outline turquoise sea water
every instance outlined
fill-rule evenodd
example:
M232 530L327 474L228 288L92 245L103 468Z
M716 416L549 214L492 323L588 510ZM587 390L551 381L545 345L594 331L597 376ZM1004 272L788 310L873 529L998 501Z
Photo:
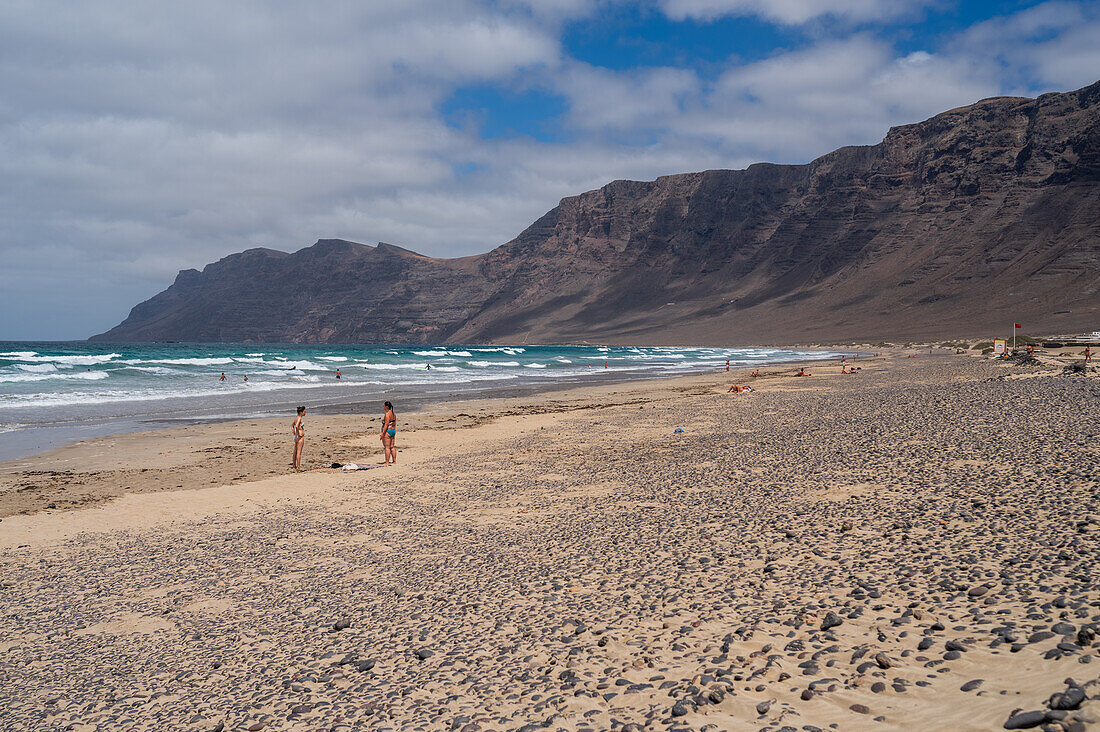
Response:
M415 402L537 390L555 385L592 381L673 375L723 368L727 358L733 366L838 357L836 353L750 348L511 346L192 344L133 344L0 342L0 460L86 436L195 421L280 414L298 404L329 412L386 399L401 400L406 410Z

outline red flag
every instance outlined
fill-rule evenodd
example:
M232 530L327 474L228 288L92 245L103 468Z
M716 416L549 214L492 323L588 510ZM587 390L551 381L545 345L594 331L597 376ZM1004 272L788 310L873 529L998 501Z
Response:
M1016 329L1022 328L1022 325L1017 323L1015 323L1014 326L1014 328L1018 328Z

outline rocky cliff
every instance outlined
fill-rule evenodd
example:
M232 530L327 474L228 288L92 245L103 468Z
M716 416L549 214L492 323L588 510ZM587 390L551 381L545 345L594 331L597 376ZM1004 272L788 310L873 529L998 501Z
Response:
M1100 82L1075 92L1027 98L993 98L894 129L875 146L842 148L805 165L758 164L739 171L718 170L663 177L651 182L616 181L596 191L565 199L513 240L481 256L435 260L385 243L374 247L326 239L293 254L255 248L197 270L183 271L170 288L134 308L126 320L97 340L348 342L565 342L734 344L963 336L1010 329L1014 319L1034 332L1100 329Z

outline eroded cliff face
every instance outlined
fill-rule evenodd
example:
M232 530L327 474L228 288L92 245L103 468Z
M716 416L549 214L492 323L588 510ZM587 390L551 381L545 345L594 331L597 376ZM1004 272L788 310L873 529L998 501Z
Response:
M327 239L294 254L254 249L181 274L171 288L133 309L128 319L98 339L149 340L371 342L488 342L751 343L952 336L979 333L1024 320L1033 331L1100 328L1100 83L1081 90L1031 99L998 97L891 130L878 146L842 148L800 167L758 164L741 171L718 170L663 177L651 182L620 181L563 201L510 242L483 255L456 260L430 259L387 244L372 247Z

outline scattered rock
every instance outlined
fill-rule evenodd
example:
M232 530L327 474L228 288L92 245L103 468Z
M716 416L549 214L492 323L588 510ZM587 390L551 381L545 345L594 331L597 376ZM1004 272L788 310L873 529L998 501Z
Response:
M824 631L841 625L843 621L834 611L828 611L821 624L820 628Z
M1013 715L1004 723L1003 728L1007 730L1026 729L1037 727L1046 721L1046 717L1045 712L1041 711L1034 711L1017 713Z

